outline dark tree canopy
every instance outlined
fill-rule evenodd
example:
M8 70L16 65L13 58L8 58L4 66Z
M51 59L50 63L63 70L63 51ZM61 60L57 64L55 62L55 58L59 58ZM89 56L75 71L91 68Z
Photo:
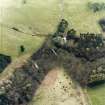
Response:
M99 24L101 27L103 32L105 32L105 19L101 19L99 22Z
M64 19L62 19L58 26L57 32L59 32L64 33L66 29L68 26L68 22Z
M25 50L25 48L22 44L20 47L20 52L24 52Z
M9 64L10 64L12 60L11 61L11 57L3 54L0 54L0 74L8 65Z

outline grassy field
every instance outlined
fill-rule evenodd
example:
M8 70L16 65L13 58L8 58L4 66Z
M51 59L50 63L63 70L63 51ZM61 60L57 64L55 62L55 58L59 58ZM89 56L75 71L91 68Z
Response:
M45 39L45 37L37 37L30 35L33 34L39 33L42 35L53 33L56 29L56 27L61 17L67 19L70 24L69 28L74 28L76 29L78 34L81 32L97 32L97 33L101 32L101 30L98 24L99 19L104 18L105 16L105 11L94 13L87 8L87 4L89 1L94 2L105 2L104 0L65 0L62 2L61 3L62 0L26 0L26 4L23 4L23 0L0 0L0 53L3 53L12 56L12 58L17 58L19 55L19 47L20 45L24 45L26 49L27 50L23 53L26 54L30 54L30 55L37 50L41 46ZM105 95L104 93L105 89L105 85L101 86L100 86L93 89L89 89L88 91L91 98L93 102L93 105L105 105L104 101ZM29 34L18 33L10 29L12 27L16 27L25 32Z
M105 105L105 100L104 102L105 98L105 92L104 94L105 90L105 84L101 85L100 85L93 88L89 88L88 90L89 96L92 101L92 105Z
M16 1L10 0L0 0L0 24L1 22L0 29L0 53L4 53L12 56L13 57L17 57L19 52L19 47L20 45L24 45L26 49L26 53L31 53L40 47L45 38L39 37L32 37L31 34L34 34L39 33L42 35L52 33L56 30L56 27L61 17L67 19L70 24L70 28L74 28L76 29L78 34L81 32L99 32L101 31L99 26L97 23L97 21L101 18L105 17L105 15L103 12L95 13L95 14L87 8L87 6L88 0L85 0L81 2L81 0L71 0L64 0L62 3L61 0L45 0L47 1L39 0L26 0L26 4L23 4L23 0L14 0ZM8 27L16 27L25 32L29 34L22 34L9 29Z
M4 0L5 2L3 2L0 0L0 37L0 53L8 54L14 58L18 57L19 53L19 47L20 45L24 45L26 49L26 52L24 53L28 53L31 55L30 53L32 53L39 48L42 44L45 38L46 37L39 37L41 36L36 37L31 35L32 34L36 34L37 36L37 33L43 35L48 34L54 32L54 29L56 26L59 16L58 17L59 10L57 10L57 6L54 4L58 4L54 1L53 3L53 0L49 1L47 0L44 2L40 0L28 0L27 3L28 4L23 5L21 1L16 0L16 1L9 0ZM29 34L26 34L15 32L16 31L9 29L13 27L16 27L22 31ZM5 3L8 1L8 4ZM6 4L2 4L4 3ZM42 12L43 11L45 12Z

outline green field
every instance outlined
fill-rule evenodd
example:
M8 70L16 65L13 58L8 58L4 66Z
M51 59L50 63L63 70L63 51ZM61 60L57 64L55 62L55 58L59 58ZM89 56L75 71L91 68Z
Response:
M20 45L24 45L26 49L26 53L30 54L30 55L41 46L43 42L46 37L41 37L37 35L37 33L43 35L45 35L54 32L54 28L55 28L59 17L57 13L59 13L59 10L57 10L57 6L54 4L58 4L54 1L48 2L49 1L44 2L40 0L28 0L26 5L22 5L21 3L22 2L17 0L15 1L9 0L3 0L5 1L0 0L0 6L1 4L0 11L0 53L3 53L12 56L13 58L18 57L19 53L19 47ZM8 29L13 27L16 27L27 34L20 33L10 29ZM36 34L38 37L30 35L32 34ZM2 3L7 3L5 2L8 1L8 4L4 4Z
M92 105L105 105L105 92L104 94L105 90L105 84L102 85L98 86L97 86L93 88L89 88L88 91L90 98L92 101Z
M62 0L27 0L26 4L21 3L24 1L20 0L0 0L0 53L6 54L12 56L12 58L16 58L21 55L20 54L19 51L19 47L20 45L24 45L26 49L26 52L25 50L24 54L28 54L30 55L37 50L41 46L45 39L45 37L39 37L41 36L36 37L31 35L31 34L35 34L40 33L38 34L45 35L51 33L53 33L56 29L56 27L61 18L62 17L66 19L70 24L69 28L75 28L76 31L77 29L77 34L79 34L81 32L95 32L100 33L101 31L101 29L99 25L98 24L99 19L104 18L105 16L105 11L94 13L87 8L87 4L89 1L93 2L97 1L98 2L105 2L104 0L63 0L63 3ZM105 85L103 85L95 88L91 89L88 90L90 98L92 99L93 105L105 105L105 100L104 102L105 96L104 92L105 90ZM29 34L26 34L20 33L10 29L12 27L16 27L23 31L24 32Z
M26 4L22 4L23 0L14 0L16 1L10 0L0 0L0 24L1 22L0 29L0 52L3 53L10 55L13 57L17 57L19 52L19 47L20 45L24 45L26 49L26 53L31 53L37 49L41 44L45 38L39 37L34 37L30 35L33 34L39 33L42 35L52 33L56 30L56 27L61 17L65 18L66 19L70 22L70 28L74 28L73 27L77 30L78 35L81 32L99 32L101 31L99 26L97 23L97 21L101 18L105 17L105 15L103 12L95 13L95 14L87 8L87 6L88 0L85 0L81 2L81 0L71 0L64 0L62 3L62 0L45 0L47 1L39 0L27 0ZM29 34L22 34L9 29L8 27L16 27L25 32Z

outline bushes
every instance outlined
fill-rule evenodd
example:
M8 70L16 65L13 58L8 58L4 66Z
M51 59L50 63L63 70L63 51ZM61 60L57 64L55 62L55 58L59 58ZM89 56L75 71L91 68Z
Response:
M102 35L100 34L89 33L85 34L81 34L80 36L80 40L78 45L80 45L77 47L81 48L80 47L84 48L82 47L87 48L93 48L102 47L103 46L103 42Z
M11 57L3 54L0 54L0 73L10 64L12 60Z
M20 51L22 54L25 50L25 48L22 44L20 47Z
M4 95L0 95L0 105L9 105L10 104L8 98Z
M67 39L75 39L76 35L75 37L76 33L77 32L73 29L72 29L68 31L67 34Z
M61 32L59 29L59 28L63 27L64 29L64 24L67 24L68 25L67 21L62 19L62 21L60 23L58 28L58 33L56 33L56 36L53 36L52 41L54 45L58 48L62 48L70 52L73 52L76 57L82 57L86 59L87 60L91 61L96 59L97 58L101 58L99 57L105 56L103 53L104 51L102 52L97 51L102 48L104 45L103 41L102 34L89 33L90 32L84 33L80 33L80 37L76 36L76 32L75 29L66 30L67 26L65 27L64 32L66 33L62 33L63 31ZM95 53L97 52L97 54L95 57Z
M101 19L100 21L99 19L99 25L100 25L103 32L105 32L105 19Z
M93 86L103 82L105 82L105 71L104 62L103 61L99 61L101 62L99 63L92 67L94 67L94 71L93 69L90 73L90 76L88 81L90 86ZM100 64L101 64L101 65L100 66Z
M68 22L64 19L62 19L58 26L57 33L61 32L62 33L66 32L65 31L68 26Z
M105 3L99 3L97 2L93 3L89 2L88 5L89 9L90 9L94 12L98 12L104 10L105 10Z

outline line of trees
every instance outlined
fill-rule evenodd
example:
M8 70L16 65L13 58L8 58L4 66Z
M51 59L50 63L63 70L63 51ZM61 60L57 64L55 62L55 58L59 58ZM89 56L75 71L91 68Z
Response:
M93 2L95 3L89 2L88 5L89 9L90 9L94 12L98 12L104 10L105 10L105 3L104 2L98 3L100 2Z

